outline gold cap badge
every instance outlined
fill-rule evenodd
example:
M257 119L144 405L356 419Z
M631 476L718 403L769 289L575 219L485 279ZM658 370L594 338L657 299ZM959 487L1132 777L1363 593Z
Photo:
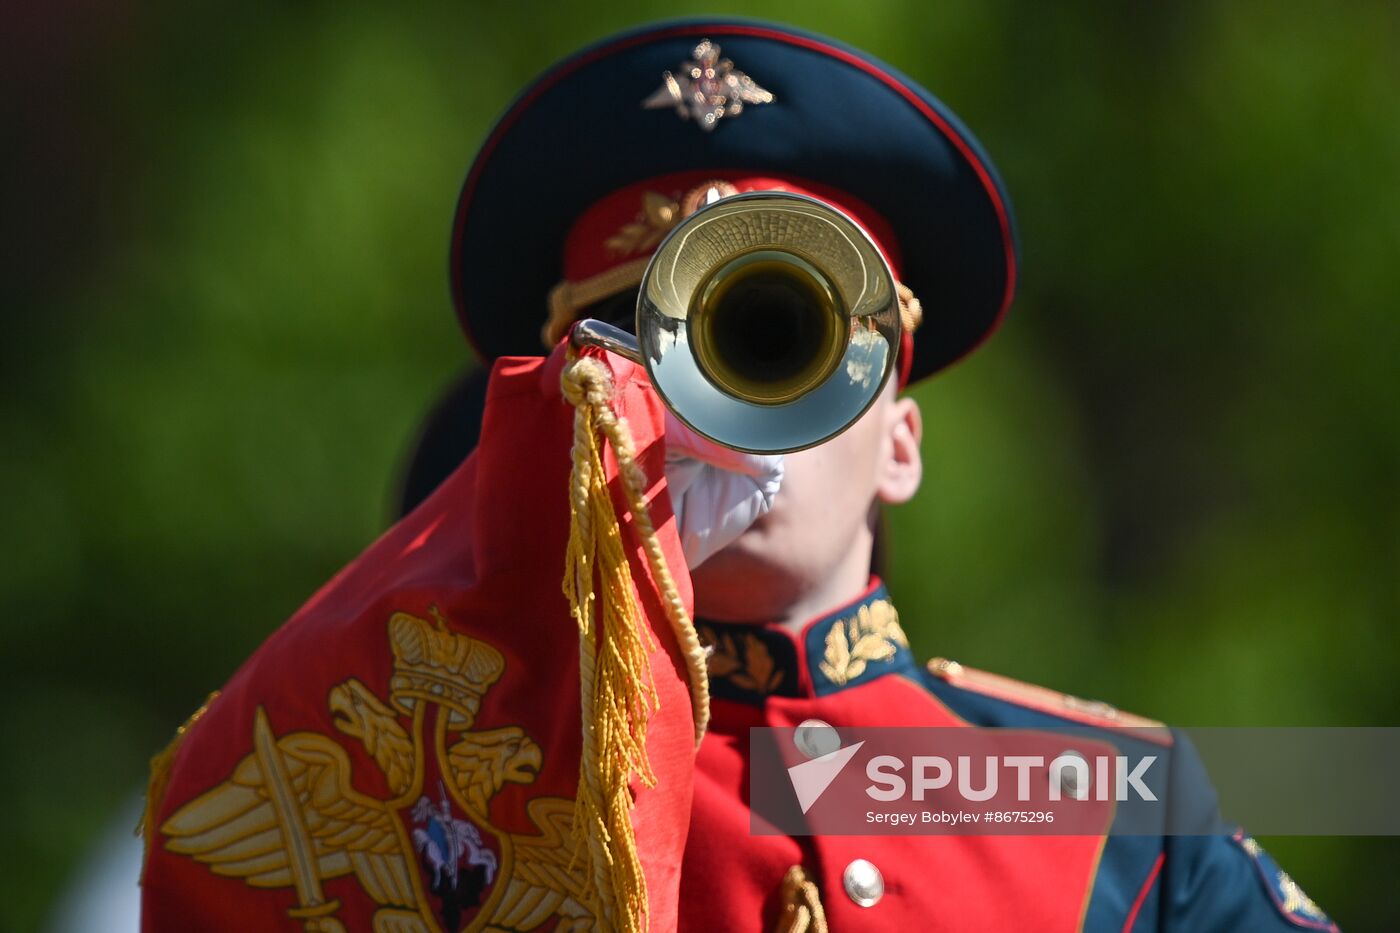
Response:
M712 132L722 117L739 115L746 104L765 104L773 101L774 95L760 86L726 59L720 59L720 47L705 39L694 48L691 59L681 64L676 72L664 71L662 86L641 103L645 109L674 108L683 119L694 119L703 130Z

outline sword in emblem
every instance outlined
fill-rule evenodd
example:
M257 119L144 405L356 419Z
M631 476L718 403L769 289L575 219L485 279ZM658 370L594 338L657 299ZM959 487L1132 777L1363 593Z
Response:
M344 926L331 915L340 907L339 900L326 901L321 886L315 855L299 804L286 772L285 763L263 707L259 706L255 714L254 733L254 750L282 835L288 859L288 866L300 905L287 911L291 917L304 920L304 929L309 933L344 933Z

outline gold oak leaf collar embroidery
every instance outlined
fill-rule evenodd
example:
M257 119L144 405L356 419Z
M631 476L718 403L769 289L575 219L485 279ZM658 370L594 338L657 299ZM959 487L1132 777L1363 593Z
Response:
M699 621L696 627L708 652L708 670L712 692L716 697L752 703L769 696L798 696L807 688L821 695L906 666L914 669L909 643L883 587L876 587L867 597L837 613L809 624L801 635L795 635L778 626Z

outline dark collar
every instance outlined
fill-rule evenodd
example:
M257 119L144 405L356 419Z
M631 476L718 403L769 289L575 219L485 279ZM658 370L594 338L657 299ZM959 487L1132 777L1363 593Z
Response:
M798 635L777 624L730 623L696 619L696 626L702 643L709 649L710 691L715 698L759 704L768 696L802 697L821 696L864 683L889 673L914 670L915 664L897 614L882 583L875 577L862 598L805 624Z

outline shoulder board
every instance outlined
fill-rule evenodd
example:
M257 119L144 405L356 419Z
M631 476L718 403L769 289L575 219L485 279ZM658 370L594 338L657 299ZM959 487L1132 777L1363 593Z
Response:
M1337 926L1328 916L1271 857L1252 836L1245 835L1242 830L1238 830L1229 838L1250 857L1254 864L1274 906L1282 916L1295 926L1304 929L1339 933Z
M1120 710L1105 702L1088 700L996 674L964 666L958 662L943 658L934 658L926 665L929 672L955 687L1077 722L1103 727L1134 730L1136 737L1167 746L1173 744L1172 734L1164 723Z

